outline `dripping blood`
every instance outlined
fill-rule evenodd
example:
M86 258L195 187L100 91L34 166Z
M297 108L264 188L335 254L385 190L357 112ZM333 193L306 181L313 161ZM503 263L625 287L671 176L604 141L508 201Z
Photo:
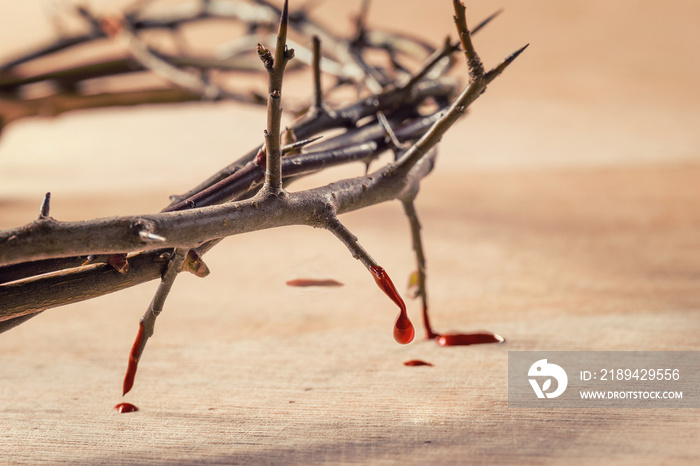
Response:
M400 296L389 276L383 268L379 266L370 266L369 269L373 276L379 288L399 307L400 311L394 326L393 334L396 341L401 344L409 344L414 338L415 334L415 330L407 314L405 304L403 300Z
M144 336L144 328L143 323L139 323L139 329L135 340L130 352L127 369L123 383L123 395L127 394L132 389L140 356L141 348Z

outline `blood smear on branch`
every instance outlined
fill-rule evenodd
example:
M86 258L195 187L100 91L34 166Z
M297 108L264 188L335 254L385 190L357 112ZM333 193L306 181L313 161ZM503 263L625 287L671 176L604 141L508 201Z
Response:
M401 344L408 344L415 338L415 330L406 312L406 307L404 302L398 293L394 285L389 276L383 268L379 266L370 266L369 269L380 289L399 307L400 311L394 326L393 334L396 341Z
M140 356L141 346L144 336L144 328L143 323L139 323L139 329L136 338L132 347L130 353L127 369L123 383L123 395L129 392L133 386L138 363Z
M301 278L287 281L286 285L294 287L339 287L344 286L344 284L335 280L331 279L315 279Z

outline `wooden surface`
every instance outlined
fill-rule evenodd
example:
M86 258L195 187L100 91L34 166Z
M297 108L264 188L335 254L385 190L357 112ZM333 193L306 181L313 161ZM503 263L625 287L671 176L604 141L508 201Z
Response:
M402 348L390 336L396 311L359 263L329 233L300 226L229 238L206 257L213 274L203 280L187 275L179 278L141 363L133 391L124 399L142 408L138 413L118 415L111 407L121 400L121 381L139 317L151 299L156 283L50 311L0 337L0 462L11 463L410 463L547 463L694 464L700 459L698 410L515 410L507 407L507 352L519 350L700 350L700 126L697 60L685 61L697 53L699 7L692 1L670 1L661 6L629 1L480 2L467 11L479 18L504 5L506 13L476 42L487 63L494 63L526 41L533 44L501 82L494 83L465 120L445 140L437 168L423 186L418 205L424 227L433 318L438 330L492 330L506 337L506 344L451 348L419 341ZM226 104L101 112L22 122L7 128L0 141L0 228L17 226L35 219L44 192L52 191L52 216L62 220L156 211L167 202L167 195L185 190L257 142L265 117L261 111ZM385 204L343 218L401 288L414 267L408 231L399 204ZM396 28L423 26L419 33L438 40L452 28L448 1L422 17L423 1L406 2L407 10L388 16L389 0L377 3L371 20ZM13 6L0 4L1 38L27 33L33 1ZM289 288L284 281L296 278L333 278L346 284L340 288ZM404 367L402 362L416 358L432 362L435 367ZM361 173L361 166L332 173L340 177ZM409 313L418 322L418 302L409 302ZM315 178L295 188L324 182Z

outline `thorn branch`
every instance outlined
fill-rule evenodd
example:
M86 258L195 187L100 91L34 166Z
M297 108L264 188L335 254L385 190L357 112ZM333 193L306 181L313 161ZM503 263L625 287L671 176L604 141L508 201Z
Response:
M471 81L475 81L481 78L484 73L484 67L474 47L471 39L471 35L467 26L466 19L466 6L459 0L453 0L453 4L455 13L454 19L458 32L461 44L466 57Z
M354 258L359 260L369 271L370 267L377 266L377 263L371 256L362 246L355 235L341 223L335 214L333 214L325 219L323 226L337 237L348 249Z
M294 56L294 49L288 49L286 43L289 17L288 12L288 0L285 0L278 31L274 60L270 64L269 51L261 55L269 76L267 107L267 126L265 134L266 151L265 184L264 191L275 194L283 192L281 162L282 153L281 146L281 122L282 110L281 103L283 78L286 65Z
M314 98L313 109L317 112L323 111L323 96L321 78L321 39L315 34L312 39L313 43L313 72L314 94Z
M149 306L139 322L139 330L134 345L131 350L129 358L129 362L123 385L123 394L129 393L133 385L138 363L142 355L148 340L153 336L155 327L156 320L162 311L166 300L172 288L174 282L183 267L189 251L182 249L176 249L171 257L166 270L162 277L156 292Z
M432 330L429 318L426 279L426 261L421 234L421 226L414 203L414 198L402 200L404 211L409 221L412 239L412 244L416 259L417 271L417 292L421 299L423 324L426 332L426 338L431 339L439 335Z
M0 233L0 333L47 309L99 296L160 277L160 284L140 322L139 331L130 356L123 392L130 390L138 363L178 274L183 270L204 278L210 271L201 257L226 236L289 225L319 226L331 231L372 274L377 284L402 310L395 326L395 339L408 344L414 335L403 301L386 273L338 219L338 215L390 200L400 200L410 224L418 271L416 281L423 306L423 318L428 338L434 337L427 313L426 260L414 200L422 181L433 168L440 139L494 79L518 57L527 44L486 73L470 37L494 18L498 12L468 32L465 6L458 0L453 0L455 23L467 62L469 82L456 99L457 83L446 74L460 45L447 39L439 51L407 34L369 32L366 22L369 1L364 0L355 38L339 38L319 27L302 11L290 17L286 0L281 11L268 0L256 0L246 3L260 20L252 20L249 31L259 35L245 38L245 53L233 53L231 60L247 59L254 43L275 44L274 52L259 44L257 50L268 78L268 95L257 99L268 104L264 143L177 199L158 214L59 223L49 217L50 193L45 196L37 222ZM81 95L84 81L144 70L160 75L181 88L166 101L196 100L208 95L225 98L237 97L209 83L226 66L220 60L163 54L140 40L139 31L150 28L175 30L191 22L224 17L217 0L202 0L200 9L192 14L140 16L141 11L100 22L85 10L83 16L93 23L91 33L65 38L0 66L0 123L43 113L47 100L23 98L24 86L41 82L58 83L55 99L79 99L63 109L56 106L55 114L74 109L124 104L126 93L114 94L100 104L101 95ZM27 76L14 73L13 66L108 36L123 39L133 59L103 62ZM313 42L312 53L299 44L299 61L313 68L313 98L310 111L282 134L282 83L288 63L295 56L287 37L289 27ZM393 148L398 158L371 173L296 192L285 193L283 184L339 164L361 161L368 164ZM353 82L359 90L373 93L341 108L325 108L321 77L321 37L324 45L324 71L338 77L338 86ZM395 68L389 69L365 61L364 52L383 52ZM128 98L128 105L144 102L164 102L163 93L145 92ZM430 57L417 71L409 72L401 57L421 60ZM280 17L276 42L264 28ZM438 106L434 114L425 114L425 102ZM311 145L322 133L338 131L317 144ZM10 111L15 104L25 106L13 117Z

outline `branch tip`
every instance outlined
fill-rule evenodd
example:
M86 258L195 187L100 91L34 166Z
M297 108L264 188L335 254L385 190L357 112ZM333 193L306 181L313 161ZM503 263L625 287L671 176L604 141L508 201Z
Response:
M293 49L288 49L286 42L289 16L288 11L288 1L286 0L282 11L277 38L274 61L269 72L269 78L267 108L267 126L265 136L266 152L265 183L263 188L273 193L283 192L281 164L281 143L280 138L282 110L281 105L282 86L285 68L287 63L294 55Z
M526 45L517 50L504 59L500 64L488 72L484 77L487 82L491 81L504 71L517 57L530 45L526 43Z
M471 40L471 36L466 21L466 6L459 0L453 0L454 11L455 11L454 19L460 39L467 61L469 71L470 79L474 81L483 77L484 73L484 67L475 49Z
M445 58L450 56L453 53L459 50L459 42L452 44L451 38L447 36L444 42L442 49L435 51L426 61L419 70L407 78L403 83L398 86L399 89L405 90L409 90L415 86L419 82L435 67Z
M288 11L288 0L285 0L282 12L280 24L286 26L287 26L289 18Z
M503 9L500 9L495 12L483 20L474 28L470 31L470 34L473 35L475 34L483 28L504 11Z
M514 52L508 57L504 60L507 64L509 64L515 60L530 44L528 43L516 51Z
M297 141L286 145L282 147L282 154L284 155L295 152L300 149L324 137L322 135L314 137L310 138L301 141Z

